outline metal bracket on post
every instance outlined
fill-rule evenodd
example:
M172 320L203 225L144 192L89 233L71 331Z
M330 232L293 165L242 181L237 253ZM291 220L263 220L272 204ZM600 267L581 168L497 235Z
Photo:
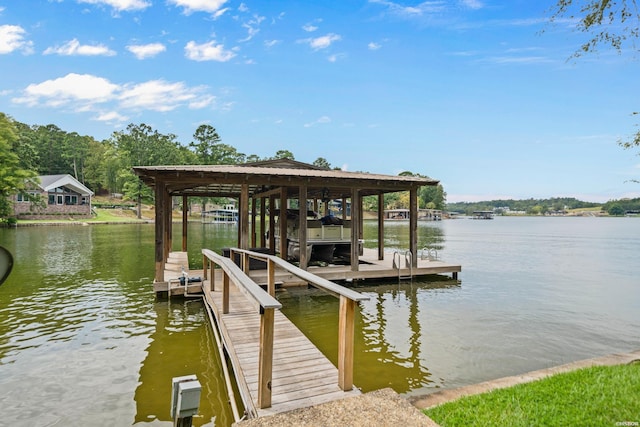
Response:
M195 374L181 377L174 377L172 380L172 389L171 416L174 422L174 427L192 427L192 417L197 414L199 406L201 391L201 386Z

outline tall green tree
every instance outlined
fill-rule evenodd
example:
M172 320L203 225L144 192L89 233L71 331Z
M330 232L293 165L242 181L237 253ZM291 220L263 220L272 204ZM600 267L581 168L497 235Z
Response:
M35 184L37 173L33 171L21 168L19 157L17 153L13 151L13 146L16 142L18 138L14 121L3 113L0 113L0 218L5 220L12 215L12 204L10 198L16 193L25 191L31 184Z
M131 169L134 166L147 166L183 164L182 152L174 134L163 135L146 124L129 124L125 131L115 132L112 136L112 143L117 149L117 155L119 170L117 180L122 183L122 191L127 197L137 201L139 219L141 215L142 200L154 200L150 189L141 182Z
M198 127L193 135L194 141L188 145L193 149L199 163L202 164L233 164L244 163L246 156L240 153L232 146L222 143L220 137L215 128L210 125L203 124Z

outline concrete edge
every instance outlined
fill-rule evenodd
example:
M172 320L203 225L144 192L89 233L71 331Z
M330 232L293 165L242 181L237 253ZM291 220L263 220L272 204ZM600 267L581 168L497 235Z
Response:
M553 367L539 370L519 375L506 377L488 381L472 385L446 390L442 390L431 394L419 396L415 396L408 398L409 402L420 410L426 409L446 403L463 397L487 392L498 389L509 387L542 379L557 374L594 366L610 366L614 365L627 364L640 359L640 350L627 353L618 353L596 358L587 359Z

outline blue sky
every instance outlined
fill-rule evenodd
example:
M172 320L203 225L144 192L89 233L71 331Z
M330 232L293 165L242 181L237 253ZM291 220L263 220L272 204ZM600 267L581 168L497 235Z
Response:
M616 144L636 132L640 63L630 53L605 50L576 60L567 60L584 39L569 21L546 23L553 0L324 1L124 0L0 0L0 110L24 124L54 124L66 131L89 135L101 140L133 123L145 123L162 133L173 133L186 145L200 123L215 126L223 141L244 153L271 156L281 149L290 150L298 161L312 162L320 156L345 170L392 174L408 170L441 180L450 202L511 198L573 197L599 202L626 197L640 197L640 185L628 181L640 178L640 157Z

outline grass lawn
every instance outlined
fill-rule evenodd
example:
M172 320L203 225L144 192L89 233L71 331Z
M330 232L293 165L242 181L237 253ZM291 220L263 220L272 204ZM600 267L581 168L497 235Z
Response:
M555 375L541 380L463 398L423 411L437 423L444 427L463 426L601 426L640 426L640 363L635 363L624 365L592 367Z

